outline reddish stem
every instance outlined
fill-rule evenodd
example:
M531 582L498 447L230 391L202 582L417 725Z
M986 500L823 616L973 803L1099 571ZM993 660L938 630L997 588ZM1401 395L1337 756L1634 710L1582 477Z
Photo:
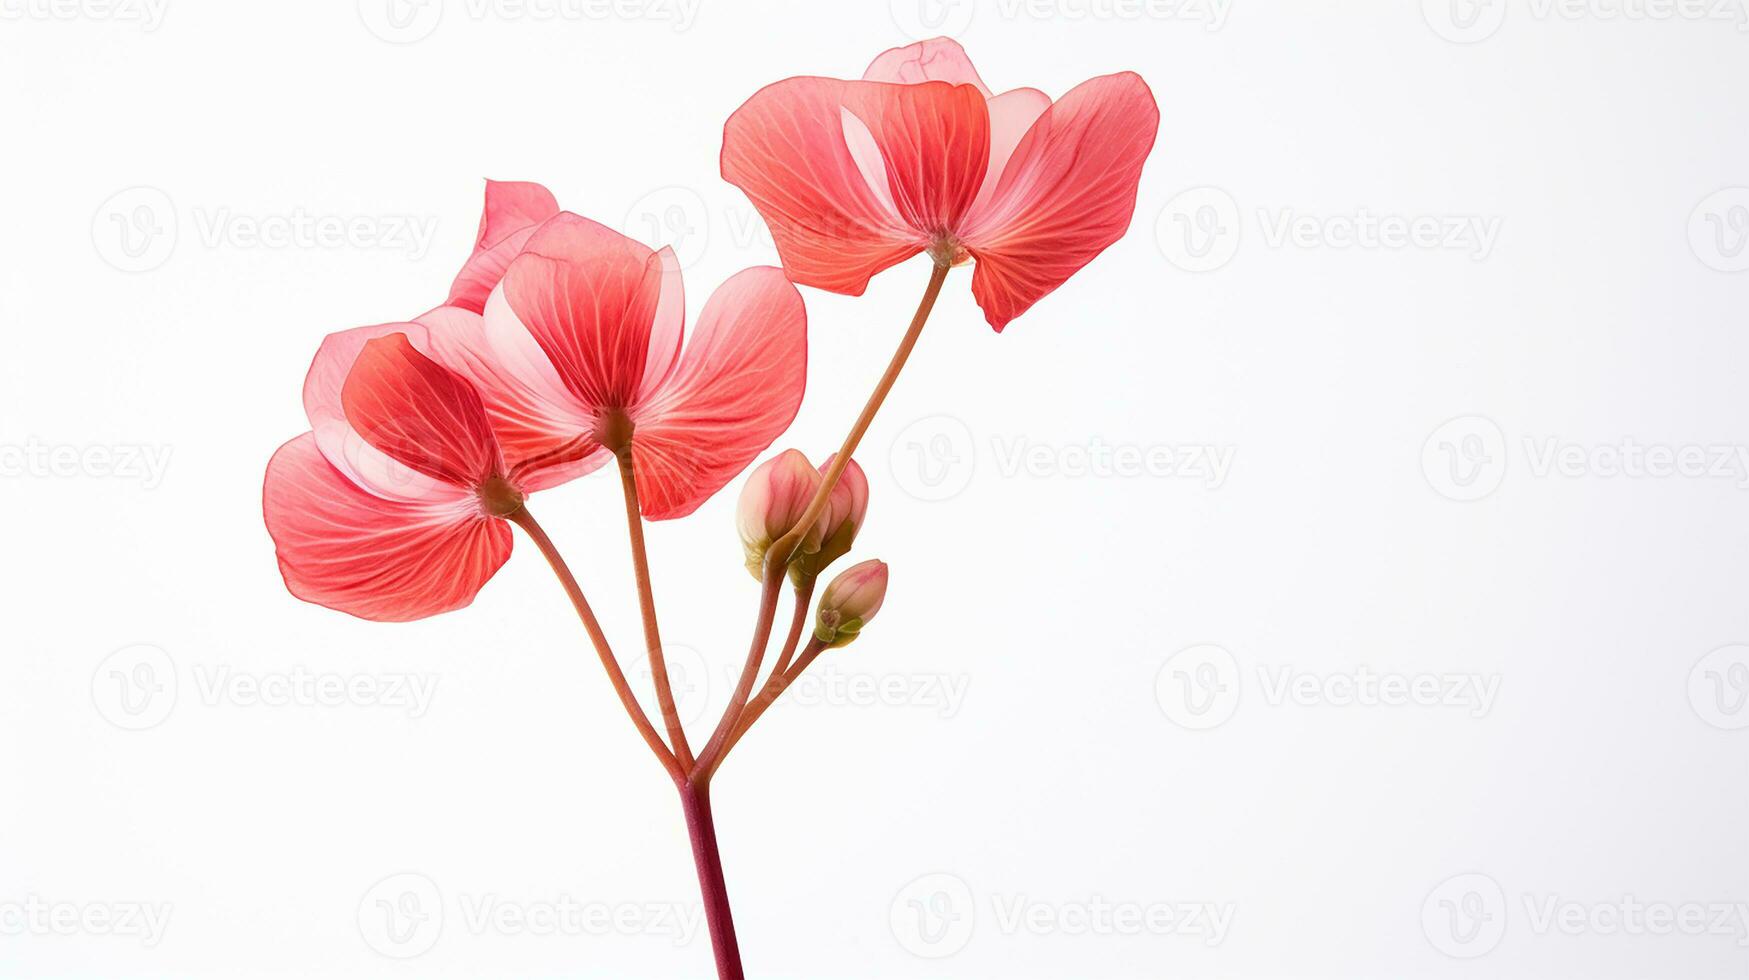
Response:
M680 784L680 795L696 866L719 980L745 980L710 804L708 781L694 782L689 780Z

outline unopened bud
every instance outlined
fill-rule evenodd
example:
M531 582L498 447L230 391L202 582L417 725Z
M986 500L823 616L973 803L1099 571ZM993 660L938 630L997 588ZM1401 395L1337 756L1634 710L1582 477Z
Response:
M835 577L826 588L819 604L815 637L830 648L845 646L856 638L863 626L873 618L883 604L888 582L888 566L883 562L871 559L852 566Z
M800 451L790 449L767 461L754 470L740 495L737 511L737 527L743 546L746 566L756 579L762 578L764 557L771 545L795 527L819 486L820 474ZM817 523L798 546L797 554L807 554L819 550L820 537Z
M865 518L869 496L869 486L864 472L854 460L850 460L833 489L826 507L819 518L815 531L820 537L817 551L802 555L791 562L790 575L795 585L804 586L811 582L829 565L848 553ZM834 454L819 468L823 478L835 459Z

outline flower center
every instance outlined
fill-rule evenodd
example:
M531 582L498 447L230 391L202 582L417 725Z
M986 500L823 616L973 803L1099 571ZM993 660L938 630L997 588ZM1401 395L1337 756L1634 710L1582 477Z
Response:
M602 412L597 420L594 435L600 445L617 454L630 446L635 425L624 410L618 409L609 409Z
M970 260L970 254L955 237L946 232L938 232L934 237L927 251L938 267L948 268L960 265Z
M507 518L521 509L525 496L507 480L499 476L492 476L480 484L476 491L484 511L492 517Z

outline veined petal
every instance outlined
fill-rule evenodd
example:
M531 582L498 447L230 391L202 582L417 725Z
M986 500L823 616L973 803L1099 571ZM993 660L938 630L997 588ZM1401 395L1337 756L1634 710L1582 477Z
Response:
M499 448L490 426L480 396L465 379L417 351L404 333L394 333L367 341L342 386L341 401L348 422L367 442L393 459L428 476L471 491L503 469Z
M501 290L495 290L488 300L484 317L456 307L440 307L417 318L428 334L427 348L432 357L468 380L479 394L502 452L511 482L527 493L545 489L593 471L609 457L592 439L593 417L579 410L543 351L510 310Z
M597 223L565 212L541 227L508 270L501 285L510 310L546 353L558 376L583 411L590 413L633 405L652 364L663 362L663 344L678 344L679 327L655 340L658 311L673 316L664 300L665 259L635 241Z
M945 37L939 37L891 49L874 58L864 74L862 80L906 84L934 81L973 85L986 99L992 94L979 75L965 51L956 41Z
M930 228L920 227L908 215L941 209L938 203L955 195L950 187L928 192L915 185L920 174L931 169L946 170L946 145L927 153L922 147L945 127L960 131L977 128L975 124L942 123L966 115L964 93L982 102L975 89L934 83L923 87L800 76L775 83L754 94L725 124L721 167L724 178L745 192L769 227L788 276L797 283L859 296L873 275L920 252L928 245Z
M447 484L391 458L366 441L347 420L341 401L342 387L364 345L372 339L404 332L417 345L423 342L424 327L413 323L389 323L350 329L326 336L313 359L303 389L304 405L317 445L330 463L363 489L389 499L416 501L447 497L451 490Z
M327 461L309 432L283 445L269 462L263 489L263 509L267 528L275 543L279 567L289 590L301 599L375 621L409 621L466 606L511 553L512 537L506 522L485 517L470 492L451 487L449 500L418 503L386 499L359 488Z
M1159 113L1147 85L1137 74L1127 72L1093 79L1076 87L1041 114L1011 155L995 191L969 215L959 237L977 260L972 289L990 324L998 330L1065 281L1126 231L1133 214L1140 172L1155 139Z
M455 306L478 313L482 311L487 297L503 276L510 263L521 250L539 225L560 212L556 199L543 185L531 182L504 182L487 180L485 201L474 251L456 277L445 305Z
M990 150L989 118L983 93L973 86L933 81L906 85L871 82L847 82L843 95L843 109L864 124L880 152L893 205L902 220L927 238L956 228L975 198L985 176Z
M1052 105L1051 99L1044 92L1031 88L1018 88L990 98L986 103L990 119L991 137L990 157L984 181L968 215L974 215L994 196L1005 168L1019 144L1039 117Z
M806 382L806 314L800 295L778 268L759 267L741 271L718 288L706 303L694 333L672 375L657 395L634 411L632 445L634 465L643 514L654 521L686 516L734 477L787 428L798 410Z

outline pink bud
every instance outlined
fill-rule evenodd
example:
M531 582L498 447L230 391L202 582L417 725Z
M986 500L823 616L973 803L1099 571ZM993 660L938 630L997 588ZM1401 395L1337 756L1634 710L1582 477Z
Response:
M772 544L795 527L819 486L820 474L800 451L790 449L767 461L754 470L740 495L737 511L737 528L744 547L746 565L755 578L762 578L764 555ZM821 544L817 524L802 541L797 553L813 553Z
M790 568L792 579L799 585L805 585L833 562L848 553L865 518L869 495L868 481L861 467L852 459L841 474L816 525L820 543L818 550L795 560ZM823 479L836 457L834 453L819 469Z
M841 647L855 639L864 625L872 619L882 606L888 583L888 566L882 561L871 559L852 566L835 577L826 588L820 602L815 633L817 639L831 647Z

